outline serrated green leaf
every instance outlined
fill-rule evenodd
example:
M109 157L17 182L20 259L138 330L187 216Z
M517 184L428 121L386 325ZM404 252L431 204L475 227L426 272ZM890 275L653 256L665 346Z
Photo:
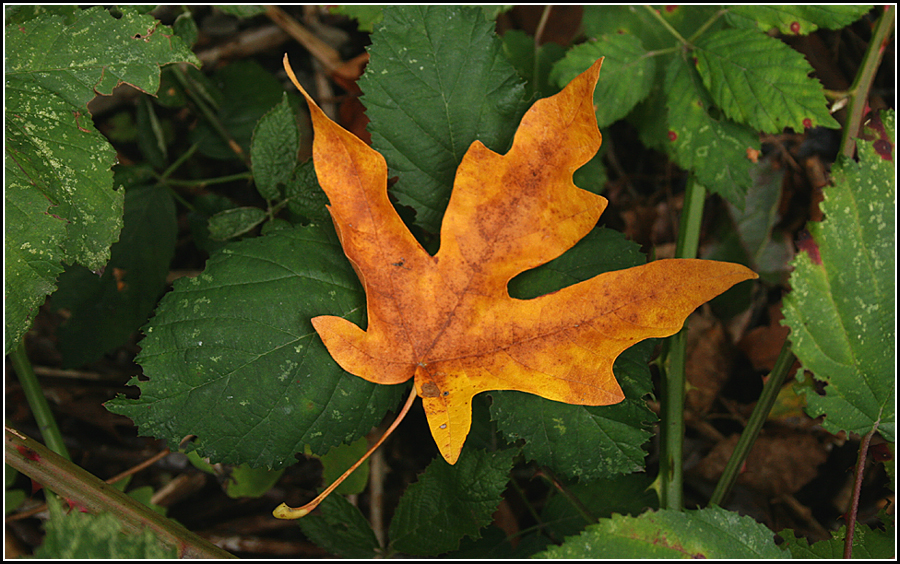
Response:
M176 445L189 433L200 437L199 453L217 462L281 468L308 444L314 454L322 454L334 445L355 440L380 421L387 410L396 407L404 386L380 386L343 372L331 358L309 321L320 314L338 315L361 323L365 297L354 272L341 251L337 237L330 228L310 225L230 244L211 256L203 273L198 278L178 280L161 302L141 344L143 350L137 359L150 381L131 380L142 389L139 400L118 398L106 404L110 410L130 417L144 435L156 436Z
M566 485L570 494L580 501L594 518L609 518L614 514L638 516L648 510L656 510L658 506L657 492L651 487L654 477L647 473L635 473L608 479L581 480ZM590 524L582 515L573 510L572 501L562 494L555 494L547 501L541 513L541 518L546 525L548 533L559 539L577 534Z
M746 127L727 120L716 120L708 113L713 104L696 71L682 57L674 57L668 67L665 84L667 98L668 120L670 147L678 164L684 169L694 171L698 180L707 188L719 194L738 208L743 208L747 192L751 183L750 170L752 164L747 154L748 150L759 151L760 145L758 134Z
M839 124L829 115L822 87L819 81L808 76L813 70L803 56L780 41L753 30L738 30L732 29L705 34L696 41L694 53L697 59L697 69L716 103L730 119L768 133L777 133L787 126L802 132L805 128L819 126L839 128Z
M784 297L784 324L790 326L792 349L805 368L827 384L824 396L807 392L808 412L814 417L825 414L824 427L833 433L842 430L863 434L876 427L886 439L893 442L895 430L895 286L894 273L896 261L895 216L896 178L895 174L894 113L882 113L883 126L874 141L858 141L859 163L844 160L833 171L833 186L823 189L824 201L821 205L826 220L808 225L812 239L818 246L819 259L815 260L806 252L799 253L792 264L795 269L790 279L791 293Z
M377 557L380 547L371 526L357 507L353 505L344 497L337 495L331 495L322 502L317 511L297 521L299 527L308 538L319 546L340 557L350 559L369 559Z
M8 229L6 246L13 256L7 260L6 301L11 308L6 315L6 348L9 352L27 328L36 309L53 288L59 262L79 263L96 272L108 261L110 245L118 238L122 223L123 192L113 190L112 166L115 162L115 151L94 128L86 105L97 93L108 94L122 81L148 92L155 92L159 84L159 65L179 61L199 63L187 47L155 19L126 10L118 20L99 6L75 13L69 20L56 15L39 16L5 28L6 217ZM27 222L12 228L14 222Z
M621 34L605 35L598 40L579 45L571 49L562 60L555 64L550 79L562 88L589 67L600 57L604 57L603 66L594 93L594 104L596 111L598 127L602 128L624 117L650 93L655 76L655 59L648 54L636 36Z
M268 200L275 200L281 197L281 190L289 181L296 162L300 143L296 117L288 100L288 96L285 92L281 102L261 118L254 130L250 148L250 152L254 181L260 194Z
M403 553L420 556L434 555L456 550L463 536L478 538L480 530L491 522L491 516L499 505L517 449L489 452L465 446L456 464L450 465L441 457L436 458L414 484L410 485L402 496L390 525L389 534L392 548Z
M646 513L638 517L628 517L617 515L590 526L580 535L567 538L561 546L552 547L536 557L578 559L594 558L613 559L704 558L737 558L754 559L783 557L783 553L775 544L772 532L751 518L716 507L686 511L664 510Z
M492 398L491 416L508 441L525 440L523 451L526 458L548 466L556 472L569 477L579 476L585 479L610 478L620 474L643 471L646 454L642 447L652 434L647 428L657 419L640 398L650 390L647 356L654 343L645 341L623 352L614 364L614 372L627 398L616 405L597 407L573 405L547 400L539 396L512 391L489 392ZM644 380L646 384L642 392L634 393L632 383L636 379Z
M331 221L327 208L328 198L319 185L314 168L313 160L296 165L285 188L285 194L288 199L288 208L292 212L314 221L325 223Z
M208 97L218 100L218 118L231 137L242 149L246 154L249 150L253 131L260 119L283 99L284 88L271 72L261 67L257 62L239 59L215 71L210 80L211 86ZM224 160L237 158L234 151L215 129L203 119L191 134L192 143L199 143L200 152L211 157ZM202 86L204 81L195 79L195 73L188 73L192 87Z
M806 538L796 536L793 530L787 529L777 533L785 542L780 545L781 549L789 553L795 559L825 559L834 560L843 558L846 533L846 526L832 533L833 538L810 544ZM892 560L895 555L895 537L889 530L878 530L859 523L854 530L853 549L853 559L871 559Z
M369 64L359 84L364 93L361 101L366 106L373 147L384 156L389 167L389 175L400 177L391 190L401 204L417 209L416 223L429 232L438 233L459 163L473 141L478 140L495 152L506 152L525 109L524 86L502 51L502 43L493 32L494 24L486 20L481 10L473 7L440 5L428 6L399 5L384 7L385 18L372 35Z
M765 32L773 28L786 35L806 35L821 27L829 29L838 29L856 21L871 9L871 5L823 5L815 6L793 5L758 5L729 6L726 16L727 21L736 27L753 28Z
M605 35L628 34L639 38L645 49L653 51L679 46L678 40L665 25L660 22L659 17L684 37L691 37L705 22L711 22L707 31L715 31L723 26L723 19L714 17L721 7L713 5L668 5L661 9L657 7L651 8L645 5L616 5L595 4L584 6L582 23L586 37L599 38Z
M171 260L174 255L177 231L175 204L168 189L162 186L134 186L127 189L125 200L124 225L120 239L112 247L110 260L101 277L80 266L68 267L59 279L59 289L51 297L50 307L54 310L66 310L65 320L58 330L59 348L65 365L74 367L98 359L105 353L124 344L147 320L166 286L166 280Z
M114 516L107 513L95 515L73 511L63 517L50 519L45 525L47 531L43 543L34 553L34 558L47 559L172 559L177 557L176 547L161 543L152 531L145 529L139 534L126 534L122 532L122 523Z
M225 241L248 233L264 221L268 215L264 210L253 207L240 207L222 211L210 218L208 226L210 238L217 241Z

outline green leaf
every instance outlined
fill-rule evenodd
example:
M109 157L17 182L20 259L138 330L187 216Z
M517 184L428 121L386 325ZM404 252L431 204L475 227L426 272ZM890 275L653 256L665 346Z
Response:
M694 171L698 180L707 188L719 194L735 206L742 208L751 182L750 172L751 162L747 155L748 150L760 151L760 144L758 134L746 127L724 119L714 119L709 112L713 104L696 71L682 57L674 57L668 67L665 84L667 96L668 120L670 147L679 166L685 169Z
M380 386L343 372L332 359L311 326L310 318L324 314L339 315L360 324L363 316L364 295L354 271L342 253L337 237L330 228L310 226L277 231L265 236L229 244L211 256L203 274L193 279L179 279L161 302L141 344L143 350L137 359L149 380L132 379L131 384L141 386L140 400L118 398L106 404L110 410L130 417L144 434L159 437L176 446L188 433L200 437L199 453L217 462L281 468L308 444L313 453L322 454L335 445L356 440L382 419L386 411L396 407L404 386Z
M340 557L350 559L369 559L377 557L380 547L372 528L359 509L342 496L330 495L322 502L317 511L297 521L298 526L309 539L319 546Z
M707 20L712 22L707 31L712 31L722 27L723 18L715 18L720 6L710 5L668 5L662 9L641 5L618 5L595 4L585 5L582 20L585 36L597 39L605 35L628 34L637 37L648 51L655 51L680 46L676 37L658 20L659 16L684 37L691 37Z
M785 171L776 163L776 159L766 156L750 169L751 185L746 198L743 210L729 204L729 210L735 226L731 231L747 253L750 266L763 278L767 277L773 285L781 282L789 261L793 254L792 244L775 227L781 219L778 209L782 198L782 183ZM713 258L710 254L703 258Z
M102 275L98 276L81 266L68 267L59 280L59 289L52 295L50 305L53 310L65 310L66 318L58 330L59 348L66 366L78 366L98 359L105 353L122 345L147 321L165 287L171 259L174 255L177 231L175 204L168 189L162 186L134 186L128 188L125 198L124 225L120 240L111 247L111 258Z
M875 141L858 141L859 163L843 160L833 171L833 186L823 189L824 201L821 205L826 220L808 225L812 239L818 246L818 257L811 257L808 252L799 253L792 264L795 269L790 279L791 293L784 298L784 323L791 328L792 349L805 368L827 384L824 396L807 392L808 412L814 417L825 414L824 427L831 432L845 431L864 434L876 427L887 440L894 441L895 421L895 270L896 259L895 218L895 181L894 113L883 113Z
M525 439L523 450L526 460L534 460L565 476L580 476L585 479L610 478L620 474L643 471L646 454L642 447L652 434L648 429L656 418L640 398L650 390L650 376L646 361L654 341L645 341L623 352L614 364L614 372L626 395L626 399L618 404L600 407L573 405L551 401L535 395L512 391L489 392L492 398L491 415L508 442ZM635 393L632 382L635 378L647 382L641 391Z
M584 505L594 518L609 518L614 514L638 516L648 510L656 510L658 506L657 494L652 485L654 477L647 473L635 473L608 479L581 480L577 483L566 484L569 492ZM552 533L558 539L577 534L589 525L584 516L574 511L572 503L565 495L557 493L547 501L541 513L541 519L546 525L548 533Z
M786 35L806 35L821 27L829 29L839 29L854 22L870 11L871 5L766 5L756 5L730 6L725 16L727 21L736 27L753 28L765 32L773 28Z
M419 213L415 221L427 231L437 234L460 160L474 140L479 140L489 148L501 153L507 150L527 106L524 102L524 86L502 51L502 43L494 33L494 23L487 21L480 9L467 6L427 6L397 5L384 8L384 22L373 32L369 64L359 84L364 93L361 101L366 106L373 147L386 158L390 175L400 177L392 189L400 204L413 207Z
M644 428L656 418L647 408L641 398L651 390L650 374L646 362L654 341L645 341L625 351L615 362L614 372L628 399L614 406L593 407L572 405L547 400L538 396L511 391L492 391L491 416L508 441L525 439L524 456L552 467L555 471L567 476L604 477L642 470L645 454L641 446L651 434ZM571 249L553 261L515 277L509 284L510 295L519 299L527 299L553 292L601 273L628 268L646 262L635 243L627 242L621 233L600 227L593 230Z
M585 559L593 558L614 559L707 558L743 558L747 559L782 558L784 554L775 544L772 532L751 518L716 507L684 511L666 510L645 513L637 518L615 515L589 527L579 536L567 538L562 545L551 548L536 556L546 558Z
M697 69L716 103L730 119L768 133L777 133L787 126L802 132L805 128L818 126L840 128L828 112L822 87L818 80L807 76L814 70L803 56L780 41L753 30L735 30L731 29L706 34L696 41L694 53L697 59Z
M237 60L219 69L213 74L211 83L214 88L207 95L218 102L218 119L231 137L245 152L249 151L252 134L259 120L283 99L284 88L272 73L253 61L245 60ZM200 143L199 152L211 157L224 160L235 159L236 155L230 146L206 120L201 120L191 135L191 143ZM191 86L196 88L205 86L202 79L196 79L193 72L188 74Z
M464 536L479 538L479 531L490 523L492 515L499 505L517 449L489 452L465 446L456 465L449 465L440 457L436 458L414 484L410 485L401 498L390 525L389 534L393 550L416 556L434 555L456 550Z
M526 99L549 97L559 92L560 88L550 81L550 73L554 64L565 56L566 50L559 44L551 42L536 47L534 38L519 30L507 30L502 37L504 52L521 77L526 81Z
M655 60L646 51L638 38L632 35L614 34L603 36L598 40L579 45L571 49L562 60L555 64L550 79L562 88L601 57L605 57L594 94L594 102L599 127L604 127L624 117L650 93L655 76Z
M45 525L47 533L42 544L34 553L35 558L48 559L173 559L177 557L176 547L162 544L151 530L145 529L139 534L123 534L121 522L113 515L106 513L95 515L72 511L63 517L50 519Z
M368 442L364 436L352 443L334 446L327 454L319 457L323 467L322 480L323 484L331 484L341 476L344 472L361 458L368 449ZM363 492L368 484L369 466L369 460L367 459L335 489L333 493L344 495L358 494Z
M358 24L358 30L369 33L373 32L374 26L380 23L383 19L383 6L375 5L336 5L329 8L330 13L339 15L343 15L357 20Z
M96 272L109 260L109 247L120 235L124 194L113 189L112 165L116 162L114 150L94 128L86 104L97 94L110 94L115 86L123 81L147 92L155 92L159 84L159 65L179 61L200 64L187 47L156 19L126 10L118 20L100 6L76 13L68 20L56 15L39 16L5 28L6 218L7 222L6 349L8 353L26 330L41 301L52 291L60 262L77 262Z
M285 194L288 199L288 208L292 212L314 221L326 223L331 221L330 215L326 207L328 199L325 193L318 184L313 162L311 159L296 166L285 188Z
M793 530L787 529L777 533L785 542L779 547L784 551L789 552L793 559L819 560L823 559L834 560L843 558L845 540L846 536L846 527L842 526L838 531L832 532L832 538L810 544L806 538L796 536ZM870 559L893 560L895 553L895 539L891 529L885 530L873 529L866 525L858 524L854 530L853 549L853 559Z
M216 214L209 219L209 237L214 240L223 241L245 235L267 219L267 215L264 210L253 207L241 207L225 210Z
M289 181L296 162L300 143L296 117L288 99L288 94L284 93L281 102L260 119L254 131L251 143L250 152L254 181L260 194L269 201L280 198L283 187Z

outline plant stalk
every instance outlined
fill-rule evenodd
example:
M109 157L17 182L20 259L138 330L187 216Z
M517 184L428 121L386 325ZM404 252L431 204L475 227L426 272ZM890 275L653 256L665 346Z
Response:
M689 41L684 38L671 24L662 17L658 10L646 4L644 7L649 12L652 17L658 21L683 45L690 46Z
M233 558L231 554L219 548L178 524L137 501L32 439L7 426L5 432L5 460L7 464L60 495L71 500L92 513L107 512L117 517L127 531L139 533L146 529L153 531L160 540L177 547L179 557L204 558L210 559Z
M582 502L563 484L549 468L545 467L538 471L536 475L543 477L557 490L558 490L582 517L588 525L595 524L599 521Z
M34 416L43 439L49 449L67 460L71 459L56 421L41 388L25 350L24 337L16 349L10 353L10 358L30 408Z
M790 341L786 339L773 368L765 383L759 399L718 482L708 504L720 506L729 494L751 449L769 414L794 362L795 358L791 351Z
M683 474L684 406L686 377L684 371L686 355L687 323L681 331L665 340L663 351L663 358L660 364L662 377L661 388L661 417L660 436L661 442L659 492L661 508L681 510L683 506ZM691 175L688 180L675 254L676 258L693 258L697 257L706 189Z
M868 450L871 439L879 427L880 423L880 417L875 423L872 428L863 438L861 442L856 466L854 474L854 486L850 509L847 513L846 518L847 522L843 557L846 559L852 559L853 540L854 536L862 484L866 462L868 457Z
M881 62L885 46L893 29L896 6L890 5L885 7L884 12L877 22L863 60L862 65L849 91L850 102L847 117L847 122L843 130L840 155L851 159L855 153L856 145L855 137L858 137L868 99L868 95L873 81Z

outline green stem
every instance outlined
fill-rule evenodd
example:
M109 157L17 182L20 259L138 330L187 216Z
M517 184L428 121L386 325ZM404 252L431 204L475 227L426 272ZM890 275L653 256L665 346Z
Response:
M117 517L125 529L137 534L149 528L162 541L177 547L180 557L205 558L234 558L231 554L219 548L173 521L161 515L52 451L40 443L6 426L5 435L5 460L7 464L60 495L71 500L92 513L107 512Z
M847 158L852 158L856 147L855 138L859 135L859 131L868 98L869 91L882 58L885 43L889 38L893 29L896 6L887 6L875 27L861 67L849 92L850 99L847 120L843 132L840 154Z
M199 146L199 142L193 144L190 148L179 156L172 165L171 165L159 176L158 181L161 183L165 183L170 175L174 173L180 166L198 150Z
M71 460L59 428L25 351L24 337L16 350L10 353L10 358L30 408L34 416L43 439L49 449L68 460Z
M243 150L231 136L219 118L199 95L195 91L185 70L180 67L176 67L174 74L205 119L238 157L250 168L249 158Z
M790 347L790 342L786 338L772 371L766 381L762 392L747 423L710 499L710 505L721 506L730 492L751 449L769 414L795 360Z
M660 507L678 510L683 509L683 476L684 406L686 377L684 368L686 355L687 327L685 322L685 327L664 342L663 359L660 365L662 377L661 402L661 444L659 489ZM706 189L691 175L688 180L675 254L676 258L696 258L698 251Z
M688 40L689 43L692 44L704 33L706 32L709 27L713 25L717 20L728 12L728 9L722 9L717 12L711 17L702 25L698 29Z
M661 15L656 9L646 4L643 8L647 9L651 16L661 23L682 45L690 46L690 43L667 21Z
M247 172L214 178L193 180L181 180L169 179L165 181L168 185L193 188L202 188L210 185L221 184L239 180L249 180L253 178L252 173Z
M563 484L559 480L551 470L545 467L538 471L537 475L545 479L565 497L573 507L589 525L597 523L599 521L580 500Z

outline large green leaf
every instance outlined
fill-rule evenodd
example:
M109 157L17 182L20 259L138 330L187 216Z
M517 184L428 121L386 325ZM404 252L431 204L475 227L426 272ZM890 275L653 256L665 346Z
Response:
M801 132L805 128L820 126L838 128L838 124L828 112L822 87L818 80L807 76L814 70L803 56L780 41L750 29L731 29L706 34L696 41L694 53L697 59L697 69L716 103L729 118L768 133L777 133L787 126Z
M758 135L747 127L725 119L714 119L709 112L714 105L697 72L681 57L674 57L668 67L665 85L667 96L668 121L670 146L679 165L685 169L694 171L698 180L706 187L722 196L734 205L743 208L746 195L751 183L750 168L752 163L747 155L748 149L759 151L760 145Z
M112 166L115 162L115 151L94 128L86 104L97 94L110 94L115 86L123 81L152 94L159 86L159 65L184 60L198 65L197 59L183 43L155 19L125 9L118 20L102 7L93 7L66 19L56 15L43 15L5 27L5 98L7 259L5 292L7 304L5 345L7 353L27 329L37 309L54 286L55 277L61 270L58 263L79 263L94 271L100 270L109 258L109 246L118 238L122 223L123 192L113 190Z
M436 458L402 496L390 525L389 535L393 549L411 555L435 555L455 550L460 547L460 540L465 536L477 539L482 528L488 525L501 500L501 495L506 486L517 449L491 452L465 446L456 465L450 465L441 457Z
M833 185L824 189L824 201L821 205L826 220L807 226L818 251L799 253L793 262L794 271L790 279L791 293L784 298L784 323L791 328L790 338L794 352L805 368L827 384L824 395L807 393L808 411L814 416L825 414L824 427L833 433L842 430L863 434L876 427L886 439L893 441L895 430L896 353L895 332L895 266L896 262L895 215L896 184L894 134L894 112L888 112L877 123L874 141L858 141L859 163L843 160L833 172Z
M447 204L458 164L473 141L479 140L495 152L506 152L527 106L524 101L524 87L502 50L502 43L493 32L494 24L486 20L481 8L441 5L429 6L399 5L384 8L384 22L376 26L369 51L370 61L359 83L364 93L362 99L371 122L372 146L386 158L391 176L400 176L392 191L401 203L417 209L416 222L428 231L437 233Z
M230 244L213 254L199 278L177 280L172 291L163 298L141 344L143 349L138 359L150 381L131 380L142 389L140 400L116 399L106 404L112 411L131 417L143 434L164 438L175 446L189 433L200 437L199 453L217 462L277 468L292 462L307 444L314 454L323 454L334 445L355 440L380 421L387 410L396 407L403 386L380 386L343 372L331 358L309 321L318 314L341 315L359 324L363 319L364 293L331 228L309 226L277 231L265 236Z
M637 36L623 34L610 34L602 37L598 40L579 45L571 49L562 60L556 63L551 74L551 80L562 88L593 64L597 59L604 57L603 66L594 93L594 103L599 127L604 127L624 117L640 102L649 95L655 76L655 59L648 54Z
M750 518L716 507L687 511L665 510L645 513L637 517L615 515L589 527L580 535L567 538L562 545L550 548L537 556L547 558L586 559L598 558L609 559L709 558L743 558L747 559L784 558L784 553L775 545L774 534L763 525Z

